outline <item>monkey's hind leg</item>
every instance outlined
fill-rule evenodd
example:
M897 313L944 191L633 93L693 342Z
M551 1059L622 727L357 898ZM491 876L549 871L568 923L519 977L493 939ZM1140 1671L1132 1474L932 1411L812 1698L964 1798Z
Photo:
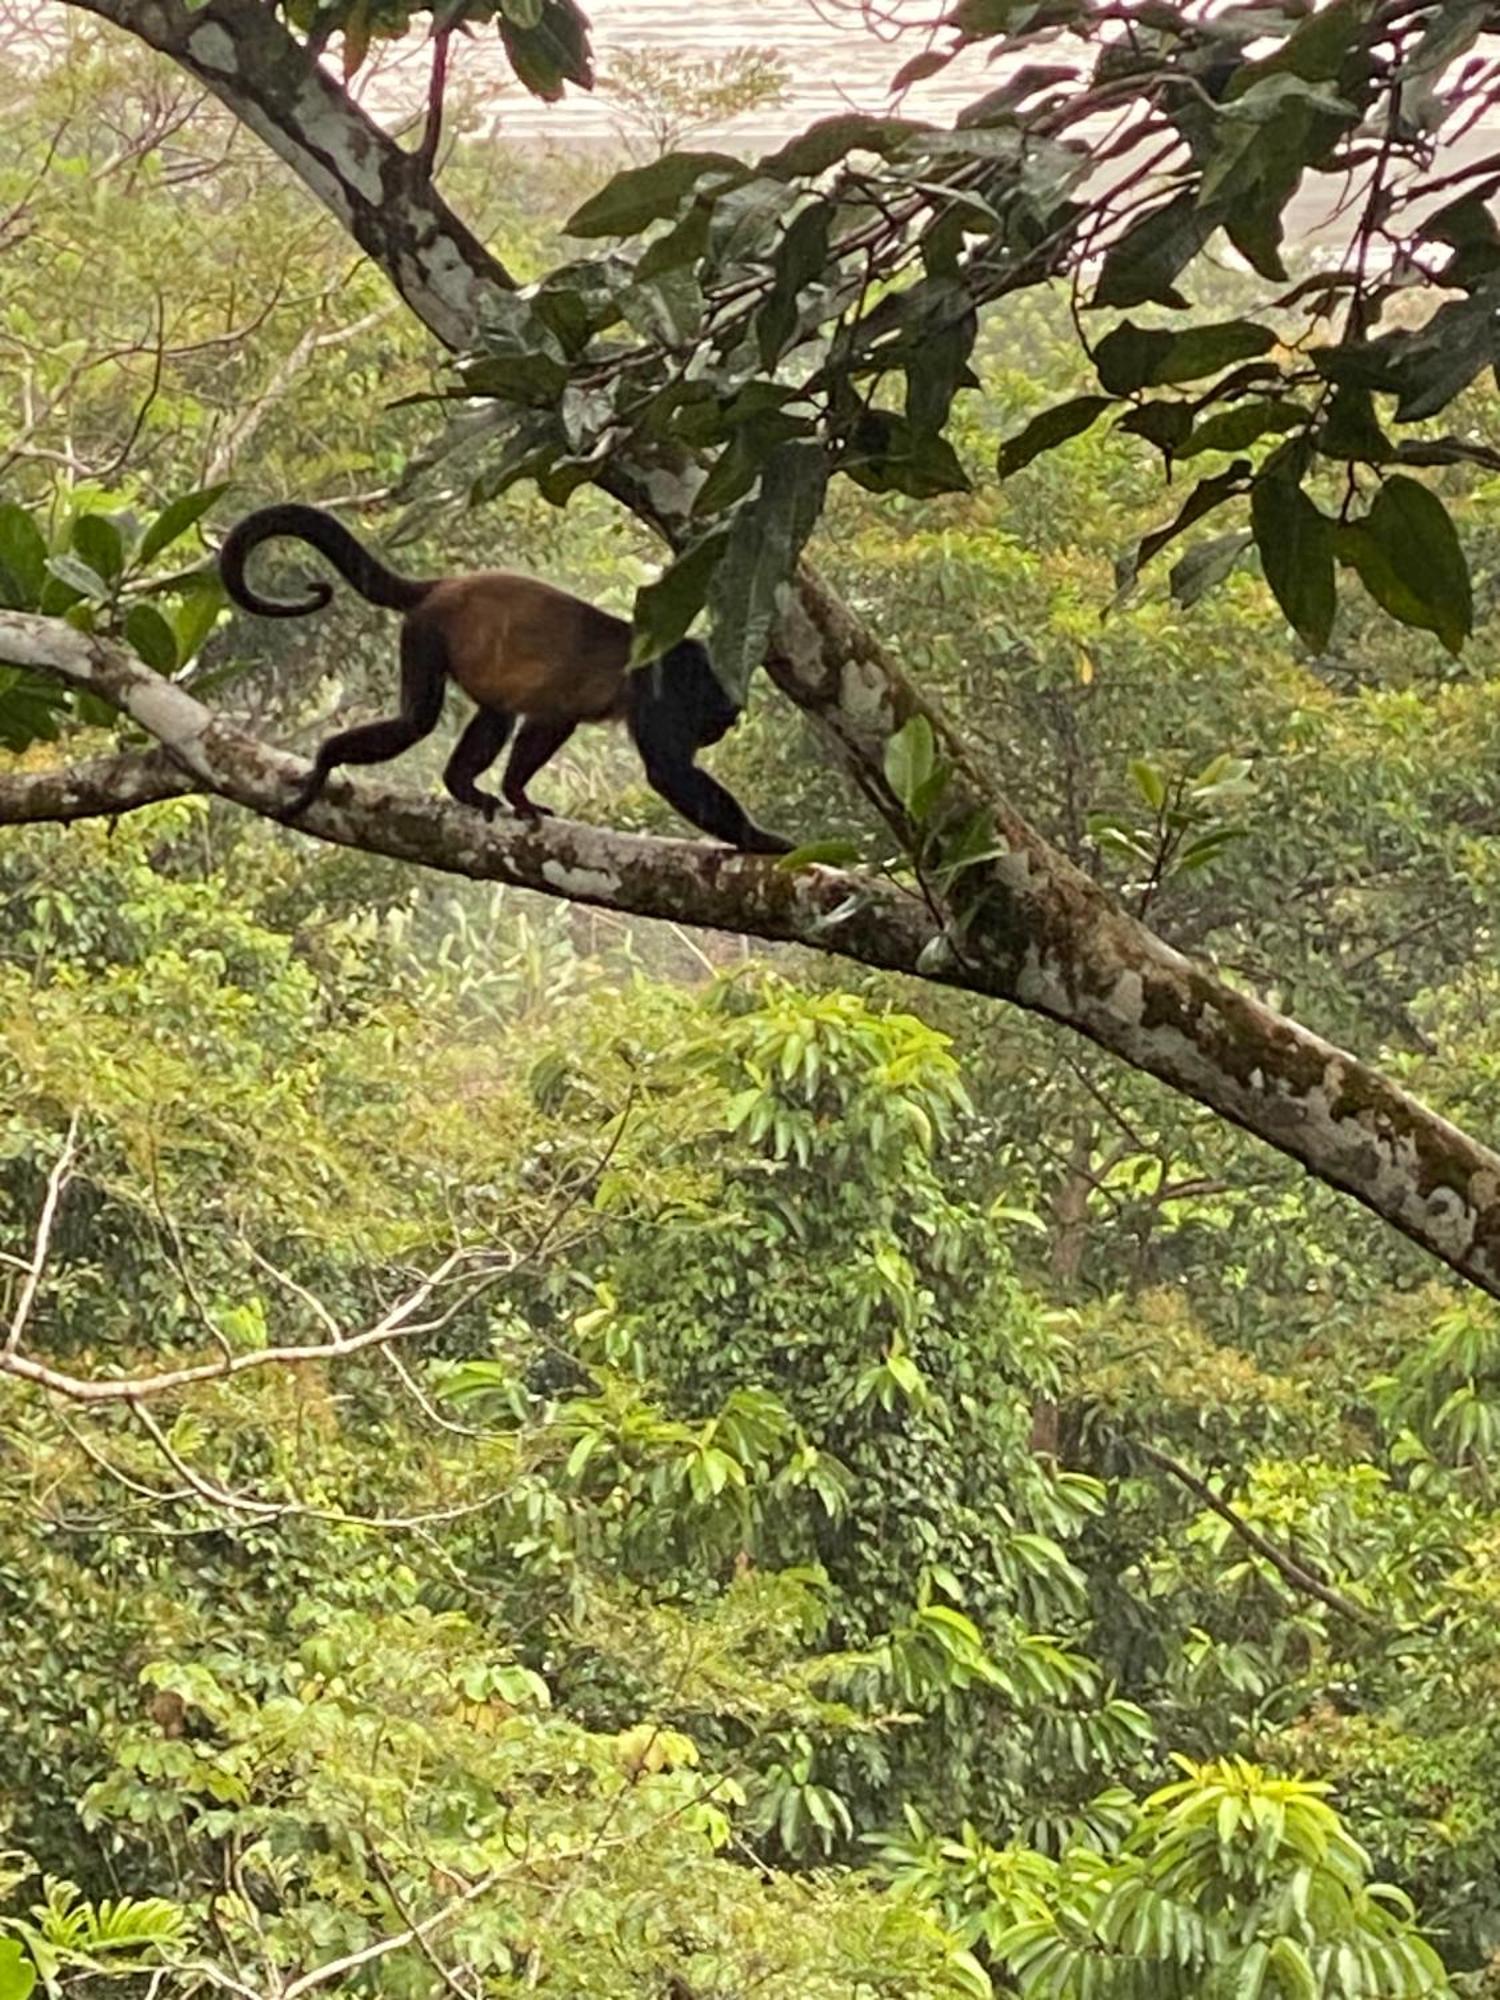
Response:
M501 800L494 794L479 789L473 781L489 769L509 738L514 719L508 712L494 708L481 708L471 719L457 742L444 772L444 785L452 797L492 818L500 808Z
M511 753L501 785L503 796L518 817L529 820L552 815L550 809L534 804L526 794L529 782L571 737L577 725L572 720L547 720L528 718L523 724Z
M430 734L439 720L445 692L446 652L441 635L434 630L405 627L401 635L400 714L333 735L318 748L311 774L279 816L288 820L302 813L319 796L331 771L342 765L379 763L394 758Z

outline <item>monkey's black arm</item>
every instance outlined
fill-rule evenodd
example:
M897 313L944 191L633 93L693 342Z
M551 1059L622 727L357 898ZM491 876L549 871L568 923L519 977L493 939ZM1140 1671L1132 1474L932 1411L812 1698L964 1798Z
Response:
M645 773L651 786L686 819L704 831L747 853L784 854L792 852L794 843L752 821L732 794L680 752L660 750L642 751Z

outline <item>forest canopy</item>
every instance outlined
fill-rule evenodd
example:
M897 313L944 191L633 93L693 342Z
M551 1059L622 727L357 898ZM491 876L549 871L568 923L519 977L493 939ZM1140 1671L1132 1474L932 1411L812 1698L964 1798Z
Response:
M143 1994L481 1996L1372 1996L1500 1992L1495 1443L1500 1436L1500 1164L1494 1133L1500 716L1492 622L1497 456L1495 47L1485 7L984 0L831 11L829 37L890 37L867 105L808 119L794 55L635 42L565 0L415 10L383 1L19 0L0 19L0 695L0 1665L0 2000L127 1982ZM490 821L434 794L447 734L277 820L324 735L392 708L395 622L343 590L320 618L272 625L226 605L215 551L252 506L315 503L415 576L513 565L628 619L639 663L697 633L744 719L704 761L802 847L781 861L689 839L623 743L579 736L541 781L555 819ZM549 142L543 118L587 97L617 122L597 145Z

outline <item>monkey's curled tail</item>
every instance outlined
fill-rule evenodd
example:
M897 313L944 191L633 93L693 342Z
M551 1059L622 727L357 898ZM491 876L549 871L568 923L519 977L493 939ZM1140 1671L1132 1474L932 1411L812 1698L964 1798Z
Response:
M227 594L240 607L265 617L302 616L321 609L331 601L334 589L323 579L313 582L306 597L294 602L261 597L245 580L246 561L254 549L271 538L288 537L306 542L325 556L360 595L378 607L407 612L420 603L432 587L430 582L403 577L380 562L338 519L319 509L293 502L259 509L236 524L224 541L219 556L219 569Z

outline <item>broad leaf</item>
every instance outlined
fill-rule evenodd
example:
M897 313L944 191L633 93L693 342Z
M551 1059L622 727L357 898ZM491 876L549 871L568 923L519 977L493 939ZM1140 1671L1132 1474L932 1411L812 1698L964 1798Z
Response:
M1435 632L1445 647L1456 656L1473 627L1473 601L1468 566L1451 519L1439 499L1422 484L1400 473L1386 479L1365 521L1353 525L1364 532L1341 537L1338 553L1353 565L1375 600L1404 624Z
M136 561L143 566L184 534L204 516L228 489L230 482L222 482L178 497L159 513L143 535Z
M563 228L572 236L631 236L656 220L676 214L685 197L709 176L717 187L737 184L750 178L750 171L743 163L726 154L710 152L678 152L619 173L569 217Z
M16 503L0 503L0 608L30 611L38 606L47 579L47 543L32 517Z
M742 703L753 669L764 656L776 610L778 593L789 583L795 563L818 518L827 482L827 461L820 445L799 439L779 446L766 462L758 492L737 514L707 596L713 631L711 650L717 675L730 697Z
M84 563L109 583L114 583L120 576L124 563L124 546L119 530L113 521L100 514L83 514L73 524L70 537L72 546Z
M1114 395L1130 394L1144 387L1175 384L1202 378L1247 357L1263 354L1276 343L1273 329L1241 319L1188 329L1180 333L1139 327L1128 320L1105 337L1096 348L1095 361L1101 385Z
M177 638L172 626L159 610L147 603L139 602L132 607L125 620L124 635L129 645L144 662L158 673L169 674L174 673L179 663Z
M1002 443L997 456L997 473L1002 478L1008 477L1028 464L1038 456L1088 429L1114 400L1107 396L1086 394L1039 413L1014 437Z
M934 776L936 758L935 741L931 723L925 715L919 713L911 717L886 743L883 761L884 775L894 795L908 811L912 810L921 793Z
M1180 558L1169 573L1169 594L1181 608L1190 608L1230 575L1251 545L1253 538L1248 531L1236 530L1199 542Z
M636 666L658 658L687 633L704 604L710 584L730 538L728 528L713 529L676 558L656 579L637 590L634 607L631 665Z
M1127 308L1150 302L1181 308L1188 303L1176 290L1173 282L1209 240L1218 221L1198 205L1196 194L1190 190L1176 196L1131 225L1106 253L1091 302L1096 307Z
M1330 638L1336 606L1333 523L1324 516L1290 476L1279 474L1257 480L1250 495L1252 528L1266 578L1288 622L1311 651L1322 651Z
M37 1980L37 1968L23 1950L19 1942L11 1938L0 1938L0 2000L28 2000Z
M585 90L593 87L588 19L573 0L541 0L540 17L534 26L518 25L508 9L497 17L496 24L515 75L530 92L548 102L562 98L565 84L570 82Z

